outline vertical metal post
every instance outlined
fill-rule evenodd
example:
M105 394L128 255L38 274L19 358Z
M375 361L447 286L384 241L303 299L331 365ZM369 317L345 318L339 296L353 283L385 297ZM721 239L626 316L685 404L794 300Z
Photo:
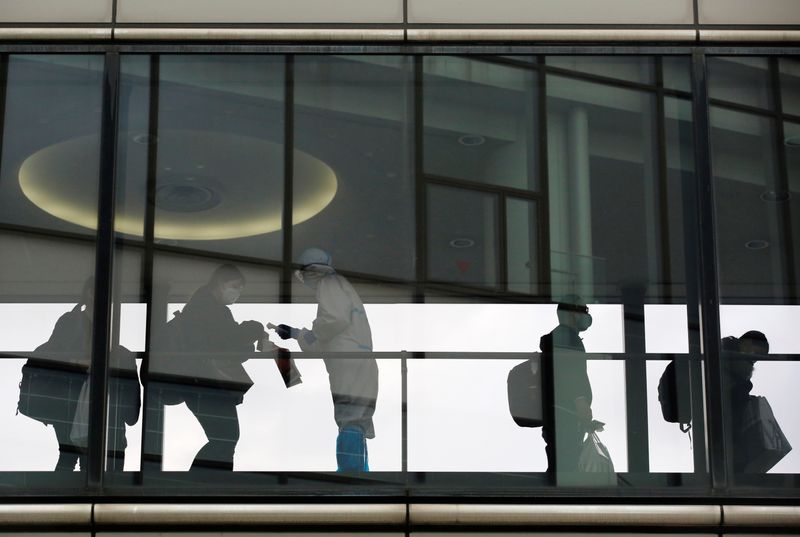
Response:
M292 299L293 228L293 203L294 195L293 191L294 155L294 87L295 59L294 55L286 55L284 69L284 180L282 227L282 268L279 294L281 303L291 303Z
M415 269L415 290L413 302L421 304L425 302L428 267L428 260L427 250L428 246L427 233L427 185L424 174L424 56L417 55L413 57L413 133L414 153L415 213L416 238L415 245L416 260ZM407 399L408 377L408 361L404 356L401 363L402 401L402 465L405 476L407 493L409 485L407 462L408 456L408 403ZM411 360L424 359L424 353L414 352ZM424 481L425 475L420 473L416 476L418 481Z
M553 302L551 266L550 232L549 211L549 171L547 98L545 56L538 56L537 61L537 89L536 93L537 109L536 115L538 138L538 171L539 175L538 186L541 193L541 201L537 203L538 223L537 221L539 253L538 257L539 279L538 294L544 297L547 302Z
M705 409L703 379L704 374L700 308L699 272L700 268L699 253L699 217L697 189L700 174L694 158L692 158L693 173L682 171L691 167L681 165L681 188L684 253L684 270L686 282L686 296L689 354L690 386L691 400L694 474L690 481L700 486L707 485L708 467ZM694 148L696 135L693 121L691 125L680 125L684 129L679 138L690 137Z
M625 383L629 472L636 474L647 474L649 470L649 447L647 407L646 403L648 398L646 376L644 313L644 299L645 289L641 287L629 287L623 289L624 334L625 342Z
M702 331L701 341L706 363L705 374L708 418L706 430L712 485L718 492L728 487L725 440L726 436L723 417L721 364L720 359L720 337L718 273L715 222L714 187L711 157L710 118L706 58L701 49L693 51L692 74L696 176L699 248L699 302Z
M160 332L164 311L159 300L159 308L154 303L154 252L155 230L155 195L157 180L159 116L160 56L155 54L150 56L148 114L146 197L143 234L144 246L144 254L142 262L142 298L146 306L146 318L145 347L141 369L143 385L141 442L139 484L143 481L147 465L152 461L160 470L162 459L163 431L159 430L155 439L149 430L155 421L157 427L163 427L163 407L157 400L149 379L152 342L160 336L153 331ZM152 446L158 446L153 454ZM151 461L151 455L156 459Z
M9 54L0 54L0 162L2 162L3 137L5 130L5 117L6 99L8 75L9 59Z
M279 297L279 302L287 304L292 302L293 298L292 288L293 266L293 207L294 193L293 186L294 164L294 140L295 136L294 125L295 117L294 113L295 105L295 55L287 54L284 58L284 168L282 228L282 258ZM278 480L279 484L284 485L288 483L288 479L284 475L279 475Z
M89 378L90 384L90 414L87 459L87 485L91 490L100 491L103 486L104 466L106 446L106 429L108 382L108 365L111 312L111 303L113 268L115 192L115 174L118 122L119 66L119 53L106 53L105 61L101 128L100 167L100 181L98 193L98 216L95 266L94 327L92 338L92 361Z

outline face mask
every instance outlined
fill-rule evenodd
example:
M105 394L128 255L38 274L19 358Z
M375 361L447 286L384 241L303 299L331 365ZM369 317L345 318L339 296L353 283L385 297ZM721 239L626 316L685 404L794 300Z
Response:
M591 315L587 314L581 314L577 316L576 323L576 329L580 332L587 330L592 324L592 319Z
M311 289L316 289L320 279L324 276L323 272L312 270L304 270L300 269L294 271L294 275L297 280L302 284L307 287Z
M221 297L224 304L229 305L233 304L237 301L241 294L241 290L237 288L233 287L226 286L222 288Z

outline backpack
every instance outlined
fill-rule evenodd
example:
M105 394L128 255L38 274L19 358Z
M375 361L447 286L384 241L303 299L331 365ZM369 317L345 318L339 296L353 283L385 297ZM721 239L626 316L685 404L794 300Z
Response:
M691 428L692 415L691 400L691 383L688 358L674 358L666 367L658 383L658 398L664 420L671 423L678 423L682 432L688 432Z
M541 427L543 423L543 412L541 366L541 355L537 352L532 358L517 365L510 370L507 381L507 388L509 411L514 422L521 427Z

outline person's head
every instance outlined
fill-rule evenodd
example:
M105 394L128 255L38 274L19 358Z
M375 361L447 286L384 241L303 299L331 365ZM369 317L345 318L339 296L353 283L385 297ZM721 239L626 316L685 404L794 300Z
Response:
M314 287L321 277L333 271L331 255L320 248L312 247L303 251L297 259L297 263L301 268L295 271L295 277L302 283Z
M560 325L566 325L580 332L587 330L592 324L592 319L588 307L583 299L576 295L567 295L560 300L557 309L557 313Z
M236 302L240 296L245 284L245 280L243 275L237 267L231 264L223 264L216 269L212 274L209 283L212 294L218 302L226 305L230 305Z
M766 337L761 331L751 330L742 335L739 339L739 352L746 354L752 354L765 355L769 353L769 343Z

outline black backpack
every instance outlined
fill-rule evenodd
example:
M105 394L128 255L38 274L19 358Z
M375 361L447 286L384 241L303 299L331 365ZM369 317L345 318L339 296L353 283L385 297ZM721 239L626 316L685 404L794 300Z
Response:
M507 381L507 386L509 410L512 418L519 427L541 427L543 423L543 410L540 354L536 353L534 357L517 365L510 370Z
M691 428L692 415L691 400L691 381L688 358L680 357L672 360L665 369L658 383L658 398L664 420L671 423L678 423L682 432L688 432Z

